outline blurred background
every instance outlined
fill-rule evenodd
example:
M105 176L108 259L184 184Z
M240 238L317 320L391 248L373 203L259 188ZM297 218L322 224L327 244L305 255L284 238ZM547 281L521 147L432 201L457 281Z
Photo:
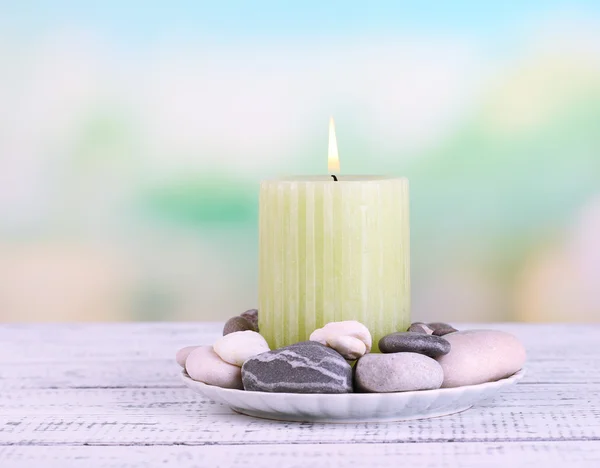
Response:
M413 318L486 321L592 321L600 319L600 5L597 1L457 2L335 1L102 1L19 1L0 4L0 321L222 320L256 305L258 184L261 179L284 174L326 174L328 117L336 118L342 173L406 175L411 181Z

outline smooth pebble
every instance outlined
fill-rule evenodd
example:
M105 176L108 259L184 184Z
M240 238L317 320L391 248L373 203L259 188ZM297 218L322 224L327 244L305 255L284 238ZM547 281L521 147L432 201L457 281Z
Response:
M223 330L223 336L236 332L249 330L257 332L257 327L248 319L242 316L237 316L229 319L225 324Z
M257 332L248 330L230 333L220 338L214 343L213 348L216 354L224 361L237 366L241 367L246 360L252 357L270 350L269 346L265 339Z
M355 373L355 381L358 391L384 393L435 389L440 388L443 380L443 372L441 367L434 359L421 354L405 352L407 353L377 354L367 354L358 360Z
M300 393L347 393L352 392L352 368L340 354L332 349L314 341L299 343L261 354L247 360L242 367L242 377L245 390L251 391Z
M526 357L526 352L524 346L514 335L499 330L468 330L453 333L443 336L451 345L451 351L445 355L437 358L444 372L444 378L443 387L454 387L478 384L501 379L512 375L523 367Z
M198 347L199 346L187 346L177 351L176 356L176 361L181 367L185 368L185 363L187 358L192 351Z
M240 367L228 363L222 360L213 350L211 346L200 346L191 352L187 358L185 367L188 374L193 380L199 381L207 384L225 388L239 389L243 389Z
M420 333L424 333L430 335L434 332L433 331L427 324L419 322L414 322L416 323L411 324L407 331L411 332Z
M310 335L309 340L318 342L325 345L331 340L336 337L347 336L353 337L362 341L365 345L367 352L371 351L372 343L372 337L367 327L358 321L350 320L349 321L331 322L321 328L317 329Z
M351 336L336 336L327 340L327 345L342 355L346 360L356 360L365 354L367 350L364 342Z
M249 309L240 315L250 321L254 325L255 329L255 331L259 332L258 317L258 310L256 309Z
M429 328L433 330L433 335L438 336L444 336L444 335L458 331L457 329L446 323L438 322L435 322L427 324Z
M379 348L382 353L388 353L409 352L421 354L431 357L437 357L448 353L451 347L450 343L442 337L431 335L425 333L407 332L397 332L382 337L379 342Z

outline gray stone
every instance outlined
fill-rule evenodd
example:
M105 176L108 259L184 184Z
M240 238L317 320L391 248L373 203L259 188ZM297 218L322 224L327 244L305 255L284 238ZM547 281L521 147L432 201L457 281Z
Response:
M427 324L420 322L414 322L408 329L409 332L422 333L430 335L434 332L433 331Z
M444 372L443 387L454 387L478 384L501 379L512 375L523 367L526 357L526 352L521 342L514 336L508 333L496 330L468 330L449 334L444 337L451 343L451 351L446 355L437 358Z
M449 342L442 337L430 335L425 333L407 332L397 332L382 337L379 342L379 348L382 353L391 353L408 352L422 354L432 357L436 357L449 353L451 347Z
M242 379L245 390L252 391L298 393L347 393L352 392L352 368L339 353L317 342L308 341L299 343L261 354L248 359L242 366Z
M441 366L433 359L425 355L414 353L394 353L390 354L367 354L360 358L356 366L355 381L357 390L367 392L385 393L434 389L440 388L443 381L443 372Z
M249 309L240 315L250 321L254 325L255 329L255 331L259 332L258 317L258 310L256 309Z
M433 335L438 336L444 336L444 335L458 331L457 329L446 323L438 322L435 322L427 324L429 328L433 330Z
M225 324L223 331L223 336L236 332L241 331L246 331L248 330L256 332L258 331L252 322L246 318L241 316L237 316L229 319Z

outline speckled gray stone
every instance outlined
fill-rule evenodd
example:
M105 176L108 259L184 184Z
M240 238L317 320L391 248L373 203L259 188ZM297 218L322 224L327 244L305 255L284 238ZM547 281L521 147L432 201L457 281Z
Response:
M450 352L450 343L440 336L429 335L425 333L405 332L396 332L385 336L379 340L379 350L383 353L414 353L423 354L430 357L436 357L441 356Z
M241 316L236 316L229 319L225 324L223 331L223 336L236 332L241 331L246 331L248 330L256 332L258 331L252 322L246 318Z
M526 357L526 351L521 342L514 336L508 333L496 330L467 330L449 334L444 337L451 343L451 351L446 355L437 358L444 372L443 387L454 387L478 384L501 379L511 375L523 367Z
M390 354L366 354L357 361L355 375L356 391L383 393L422 390L441 388L444 375L441 366L433 359L425 355L414 353L394 353Z
M430 357L437 357L446 354L450 351L450 343L441 337L430 335L425 333L405 332L397 332L382 337L379 342L379 348L382 353L388 353L409 352L427 355Z
M255 329L255 331L259 332L258 317L258 310L256 309L249 309L240 315L250 321L254 325Z
M242 367L242 379L245 390L268 392L308 393L347 393L352 392L352 368L339 353L317 342L308 341L299 343L261 354L247 360Z
M447 323L437 322L433 322L426 325L433 330L433 335L438 336L443 336L447 334L456 332L459 331Z

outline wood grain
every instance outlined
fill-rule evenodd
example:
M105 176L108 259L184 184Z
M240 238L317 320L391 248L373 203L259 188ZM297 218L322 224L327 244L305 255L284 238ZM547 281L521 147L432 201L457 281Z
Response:
M32 447L26 446L0 447L0 466L15 468L29 468L34 466L53 467L90 466L119 468L126 467L162 467L237 468L241 467L264 468L282 467L291 468L304 468L308 466L323 468L354 468L362 466L372 468L388 468L396 466L407 466L412 468L453 467L469 468L546 467L595 467L600 466L600 441L547 443L543 442L481 443L382 444L288 445L202 446L195 447L179 446L93 447Z
M273 422L241 416L184 388L178 379L179 368L173 361L175 350L189 344L209 344L220 335L221 324L141 324L0 325L0 466L153 466L159 463L169 466L309 466L389 466L401 460L405 466L467 466L530 466L533 462L549 466L600 466L600 325L530 325L508 324L464 325L458 328L500 328L518 335L528 350L527 375L522 383L464 413L441 418L407 422L339 425Z

